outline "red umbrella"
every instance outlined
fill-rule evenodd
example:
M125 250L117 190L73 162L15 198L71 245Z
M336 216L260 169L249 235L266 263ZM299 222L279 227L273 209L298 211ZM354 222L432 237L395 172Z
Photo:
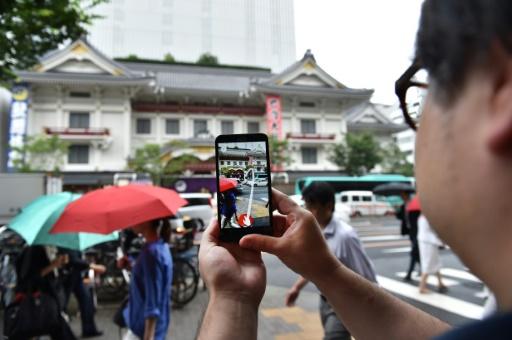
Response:
M418 195L417 195L411 199L407 205L406 209L408 212L415 211L421 211L421 209Z
M219 190L220 192L224 192L237 187L237 181L232 179L224 178L220 178L219 181L220 182L219 185L220 186Z
M147 185L132 185L117 187L117 186L91 191L68 205L52 229L50 233L73 232L88 232L106 234L147 221L168 216L175 215L179 208L185 205L187 201L183 199L173 190Z

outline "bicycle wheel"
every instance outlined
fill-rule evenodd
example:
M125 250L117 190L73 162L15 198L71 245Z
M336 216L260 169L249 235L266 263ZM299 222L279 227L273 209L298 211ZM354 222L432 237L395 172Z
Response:
M173 276L171 300L174 307L182 307L192 300L196 296L198 285L198 276L194 267L187 260L179 259L174 259L173 268Z

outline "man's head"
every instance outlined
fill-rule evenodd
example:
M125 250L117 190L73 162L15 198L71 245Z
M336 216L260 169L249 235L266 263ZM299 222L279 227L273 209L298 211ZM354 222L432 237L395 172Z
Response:
M330 185L324 182L314 182L302 190L302 196L305 202L305 206L314 216L322 228L326 226L331 221L335 205L335 195L334 191Z
M491 285L497 281L494 272L509 268L512 263L512 204L510 200L512 185L512 2L508 0L426 0L423 6L416 46L416 57L429 74L429 92L425 102L417 136L416 168L417 184L423 211L441 237L449 244L468 266ZM512 277L508 277L506 282L510 284Z

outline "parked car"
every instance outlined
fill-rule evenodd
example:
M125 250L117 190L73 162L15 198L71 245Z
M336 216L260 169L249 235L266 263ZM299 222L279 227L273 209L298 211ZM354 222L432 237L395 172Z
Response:
M181 193L180 196L188 201L188 204L178 210L181 216L186 216L195 219L199 219L203 225L203 229L207 226L214 215L213 213L212 198L211 194L205 193Z
M394 210L390 203L383 198L375 196L371 191L345 191L338 194L339 199L336 201L348 206L350 209L350 217L359 216L381 216L394 214Z

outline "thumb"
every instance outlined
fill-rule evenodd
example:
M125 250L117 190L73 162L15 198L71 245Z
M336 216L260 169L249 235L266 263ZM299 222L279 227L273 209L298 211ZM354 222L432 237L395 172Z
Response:
M245 236L240 240L239 245L243 248L270 253L275 255L278 250L278 246L279 240L277 237L255 234L251 234Z

